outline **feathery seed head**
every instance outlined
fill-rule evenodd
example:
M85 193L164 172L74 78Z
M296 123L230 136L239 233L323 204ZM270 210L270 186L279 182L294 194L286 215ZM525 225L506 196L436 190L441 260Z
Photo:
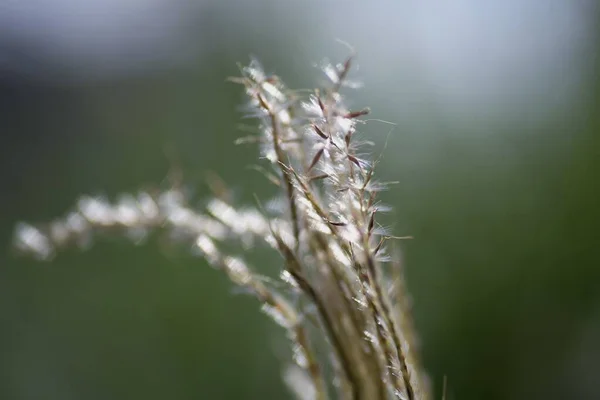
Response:
M237 207L218 194L208 202L204 212L191 208L183 191L173 187L159 194L144 192L135 195L122 195L114 204L101 197L82 196L73 211L63 219L38 228L22 223L16 227L15 248L41 259L50 259L58 249L73 244L86 245L95 232L121 233L137 242L153 230L166 231L173 240L187 243L212 266L224 272L232 282L253 294L262 304L262 310L287 331L296 367L287 371L286 379L300 399L326 400L334 390L337 398L355 400L428 399L427 389L414 350L414 338L404 296L389 294L389 280L381 264L390 261L384 248L389 235L377 222L386 207L376 201L376 194L387 186L373 179L375 163L360 153L366 143L356 140L358 120L370 112L368 108L353 111L346 108L340 89L358 87L347 78L354 60L350 57L342 64L325 63L322 68L328 83L305 98L286 87L280 78L266 74L256 59L241 69L241 77L230 80L243 84L248 98L247 115L258 120L260 136L247 141L259 142L261 155L270 165L258 167L280 190L280 197L265 203L268 207ZM259 275L239 256L223 253L219 247L224 242L238 243L245 249L263 242L281 255L280 279L285 285L275 285ZM323 372L323 364L333 369L335 379L328 383ZM315 350L315 341L326 346L331 352L324 357Z

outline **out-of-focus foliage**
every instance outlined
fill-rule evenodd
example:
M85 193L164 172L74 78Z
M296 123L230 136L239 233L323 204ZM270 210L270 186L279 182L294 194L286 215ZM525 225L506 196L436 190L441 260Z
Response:
M357 47L366 89L377 87L364 98L353 98L353 104L371 106L375 117L398 124L389 138L380 169L385 178L401 181L384 198L395 207L394 232L416 236L403 245L425 364L439 393L443 375L448 375L449 398L472 399L599 398L600 390L596 377L600 355L600 263L597 255L599 135L598 31L594 26L581 62L586 72L579 81L571 79L569 66L539 84L538 98L519 104L519 93L503 98L512 105L504 114L482 107L447 108L435 88L428 87L428 69L418 70L417 83L407 84L406 63L418 64L404 46L405 58L377 59L377 52ZM183 250L154 240L136 249L120 240L99 240L89 252L67 251L49 265L16 257L7 249L0 262L0 398L13 399L198 399L288 398L281 382L278 358L287 357L285 338L258 312L258 304L248 296L235 294L223 276ZM173 166L182 171L185 182L203 198L205 171L216 171L242 198L252 202L252 193L271 190L261 175L243 168L254 163L254 152L231 143L240 135L239 88L224 81L227 76L237 74L236 64L254 54L295 86L307 84L300 72L329 53L317 47L340 34L322 29L330 16L261 3L247 16L232 9L228 20L214 4L199 11L200 54L194 61L121 75L72 81L3 69L0 85L2 143L0 150L0 241L8 246L17 219L46 220L63 212L80 193L116 194L160 183ZM365 129L382 146L390 125L372 122ZM43 50L15 41L10 48L17 54L38 54ZM569 100L548 101L567 80L571 82ZM382 64L389 73L383 83L369 77L369 69ZM267 267L277 261L258 253L251 256ZM404 38L389 38L385 53L394 54L393 44ZM371 26L347 27L366 36ZM291 24L290 12L302 17ZM535 61L535 46L529 49L529 57ZM529 37L516 36L515 45Z

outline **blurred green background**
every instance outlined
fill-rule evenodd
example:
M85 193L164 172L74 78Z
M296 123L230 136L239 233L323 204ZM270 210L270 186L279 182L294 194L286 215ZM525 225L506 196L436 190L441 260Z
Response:
M351 105L372 107L374 118L395 122L379 173L383 179L401 182L383 196L396 210L385 222L399 235L413 235L416 239L402 244L424 361L439 398L443 375L448 376L450 399L600 399L600 280L599 237L600 103L598 11L594 1L510 1L493 7L466 0L456 10L412 1L360 3L198 1L195 7L155 0L154 14L110 2L112 9L69 8L74 2L47 0L47 9L5 8L0 38L0 129L0 243L6 244L0 258L0 399L289 399L281 378L281 368L289 353L282 331L261 314L256 300L235 292L224 276L182 250L153 241L137 248L123 239L99 239L89 251L69 250L47 264L16 256L9 246L16 221L45 221L66 213L81 193L115 195L160 183L175 164L199 200L206 196L205 173L214 170L236 191L241 204L271 189L261 176L245 168L257 161L254 149L233 145L241 118L242 90L226 81L252 53L293 87L311 87L321 77L313 64L326 57L342 60L348 52L333 39L340 37L356 46L364 90L348 93ZM382 147L391 125L373 121L362 130ZM275 262L274 255L257 251L254 259Z

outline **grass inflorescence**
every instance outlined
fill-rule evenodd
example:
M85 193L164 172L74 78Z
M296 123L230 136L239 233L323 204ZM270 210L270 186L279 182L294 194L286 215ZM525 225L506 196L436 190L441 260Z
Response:
M87 243L96 231L119 232L137 240L158 229L166 231L173 241L188 243L214 267L224 272L232 282L253 294L270 317L285 329L292 344L294 365L285 369L285 380L299 399L327 399L374 400L394 398L412 400L429 398L426 380L415 354L415 340L399 262L385 249L392 236L376 222L386 209L375 196L387 186L375 179L376 160L371 160L361 152L368 143L357 139L357 126L370 109L351 110L345 107L341 89L353 85L348 79L353 57L340 64L323 66L328 84L307 94L288 89L279 77L266 74L256 60L241 69L241 76L230 80L243 85L248 98L247 113L258 120L261 134L238 141L259 143L261 157L268 165L259 169L280 189L279 207L263 207L260 198L255 207L235 207L226 197L216 192L202 211L190 207L184 192L176 187L154 193L146 192L123 196L113 203L101 198L82 196L76 206L65 218L37 227L23 223L18 225L15 237L16 248L41 259L50 259L59 249L69 245ZM225 252L223 244L233 242L248 246L262 241L281 255L280 277L284 285L275 285L262 277L242 258Z

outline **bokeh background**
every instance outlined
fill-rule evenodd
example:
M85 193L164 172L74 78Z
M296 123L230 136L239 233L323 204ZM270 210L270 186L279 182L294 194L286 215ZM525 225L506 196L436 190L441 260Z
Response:
M280 379L282 363L289 353L281 331L260 314L255 300L235 292L224 276L179 248L166 247L155 241L136 248L125 240L100 239L89 251L69 250L47 264L16 256L9 246L16 221L44 221L65 214L80 193L114 195L161 183L175 165L199 199L208 193L204 181L207 171L216 171L235 190L241 203L270 189L260 175L245 168L255 162L255 150L232 145L239 133L241 89L225 81L251 54L293 86L310 88L321 79L316 65L325 57L341 61L349 52L336 38L351 43L357 51L364 90L348 93L351 104L373 108L373 117L395 123L380 170L382 178L401 182L384 196L396 209L387 222L399 234L416 236L402 245L425 364L439 396L444 374L448 377L450 399L600 399L600 179L600 59L600 10L595 0L420 1L412 0L378 1L42 0L24 2L0 0L0 285L0 400L52 399L285 399L290 397ZM382 148L391 125L373 121L364 129ZM259 265L276 262L273 255L258 253Z

